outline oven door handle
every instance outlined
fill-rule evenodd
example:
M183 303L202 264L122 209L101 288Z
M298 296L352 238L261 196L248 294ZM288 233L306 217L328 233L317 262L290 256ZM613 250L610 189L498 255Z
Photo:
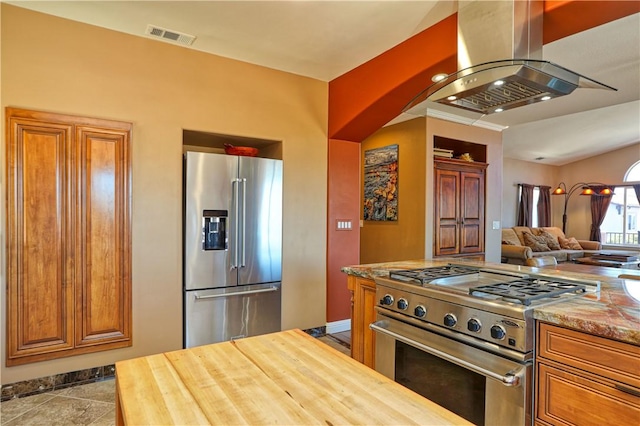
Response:
M385 334L395 339L420 349L428 353L468 369L486 377L489 377L499 381L506 386L518 387L520 383L520 374L526 367L517 370L513 370L501 375L481 367L455 357L445 352L435 349L394 332L386 328L387 321L377 321L368 325L373 331Z

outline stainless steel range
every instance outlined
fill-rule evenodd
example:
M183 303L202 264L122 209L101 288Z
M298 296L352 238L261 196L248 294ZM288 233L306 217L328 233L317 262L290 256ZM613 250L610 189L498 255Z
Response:
M533 353L535 342L533 309L598 290L600 283L563 279L537 274L516 273L461 264L448 264L443 266L420 269L392 271L388 278L377 278L377 321L369 326L376 332L376 370L476 424L499 425L532 425Z

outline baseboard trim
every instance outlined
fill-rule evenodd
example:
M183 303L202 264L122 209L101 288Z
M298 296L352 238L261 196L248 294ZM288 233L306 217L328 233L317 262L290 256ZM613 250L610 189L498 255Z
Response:
M349 331L351 328L351 321L350 319L347 319L338 321L331 322L326 324L326 333L329 334L341 332L345 331Z

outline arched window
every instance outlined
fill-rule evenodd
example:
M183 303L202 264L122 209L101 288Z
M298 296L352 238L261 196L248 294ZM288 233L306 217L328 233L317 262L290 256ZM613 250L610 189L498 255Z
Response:
M624 182L630 185L620 186L616 188L610 205L604 220L600 228L602 236L602 243L614 245L640 246L640 203L636 192L634 186L640 184L640 160L629 168L624 178Z

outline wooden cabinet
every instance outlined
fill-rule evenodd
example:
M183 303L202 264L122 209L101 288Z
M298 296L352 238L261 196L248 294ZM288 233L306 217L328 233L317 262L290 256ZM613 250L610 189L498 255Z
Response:
M486 163L470 162L452 159L443 159L435 158L434 162L435 192L435 219L434 256L469 255L477 255L484 253L485 177Z
M376 307L376 288L375 281L350 275L348 277L348 287L352 294L351 337L351 356L356 360L372 368L375 366L375 334L368 326L376 320L375 305Z
M130 150L131 123L6 108L7 136L7 362L8 366L131 345Z
M640 347L544 323L538 323L538 351L536 361L536 425L576 425L637 424L640 419Z

